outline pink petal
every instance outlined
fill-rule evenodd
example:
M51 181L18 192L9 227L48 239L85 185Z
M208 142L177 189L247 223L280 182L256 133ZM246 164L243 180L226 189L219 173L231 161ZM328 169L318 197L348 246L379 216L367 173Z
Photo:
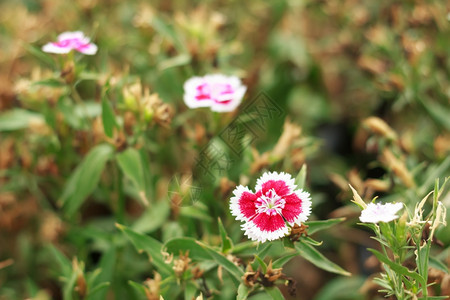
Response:
M291 194L283 197L283 198L286 202L283 209L282 210L282 214L285 219L290 223L294 222L298 217L302 211L302 200L294 193Z
M96 53L98 49L96 45L94 44L84 44L86 45L82 45L76 48L76 50L86 55L92 55L96 54Z
M254 194L246 187L239 185L233 192L234 196L231 199L230 207L232 215L234 215L237 220L241 220L248 221L253 218L256 213L256 209L255 202L257 198L255 194Z
M300 224L306 221L311 213L311 201L310 194L302 190L298 190L293 194L285 197L286 201L285 207L282 211L282 214L289 223L290 225L294 225L294 223ZM296 202L298 198L302 202Z
M256 216L252 221L245 223L242 227L245 231L245 235L247 235L250 239L261 242L269 241L278 239L288 234L288 228L285 223L282 217L278 214L274 215L268 215L263 213Z
M266 172L258 179L255 190L257 191L262 190L262 193L266 194L265 193L272 188L274 189L279 196L287 195L292 193L296 188L295 181L290 174L285 173L281 172L282 173L272 172Z

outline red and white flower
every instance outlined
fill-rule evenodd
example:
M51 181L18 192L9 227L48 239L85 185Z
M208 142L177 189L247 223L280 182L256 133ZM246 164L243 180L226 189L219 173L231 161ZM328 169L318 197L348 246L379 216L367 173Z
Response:
M246 91L246 86L244 86L239 78L234 76L227 76L220 74L215 74L211 75L207 75L203 77L193 77L187 80L184 85L184 101L189 108L210 107L211 111L222 112L227 112L232 111L239 106Z
M90 42L89 38L84 36L83 32L79 31L73 32L65 32L61 34L57 37L57 42L48 43L41 48L45 52L51 53L64 54L68 53L73 50L75 50L81 53L88 55L95 55L98 49L96 45Z
M233 192L234 196L231 198L230 207L231 213L238 220L246 222L241 226L248 237L253 240L261 242L269 241L281 238L289 233L289 229L288 225L292 226L296 223L299 224L306 221L311 212L311 201L309 193L297 188L291 175L285 173L267 172L262 175L257 181L255 193L240 184Z
M377 204L373 203L369 203L365 209L361 211L360 221L365 223L369 223L390 222L400 217L396 214L399 210L403 208L403 203L388 203L384 204L378 203Z

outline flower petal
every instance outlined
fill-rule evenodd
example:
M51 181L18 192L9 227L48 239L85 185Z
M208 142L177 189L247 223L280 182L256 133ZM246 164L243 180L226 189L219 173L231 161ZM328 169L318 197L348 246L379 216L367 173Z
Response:
M86 55L93 55L97 53L98 48L95 44L89 43L91 44L87 44L77 47L76 50Z
M284 196L293 193L296 188L295 181L291 176L291 175L283 172L279 173L275 172L266 172L257 180L255 189L257 192L261 190L264 195L268 190L273 188L279 196Z
M244 234L248 236L250 239L261 242L270 241L278 239L287 235L289 231L287 226L285 222L282 217L278 214L273 215L269 215L264 213L258 215L253 219L241 226L245 230Z
M284 207L282 210L282 214L284 218L288 221L290 225L294 225L294 223L300 224L306 221L311 212L311 201L310 194L307 192L302 190L298 190L293 193L284 197L286 202Z
M57 39L60 41L72 39L81 40L85 39L85 36L83 32L81 31L74 31L72 32L64 32L58 35ZM89 43L89 39L88 39L86 43Z
M73 49L70 47L63 47L59 46L55 43L48 43L42 47L42 50L45 52L49 53L64 54L68 53Z
M189 79L184 83L184 101L186 105L190 108L208 107L213 103L212 99L208 98L199 100L197 97L198 95L198 88L203 84L205 84L205 80L201 77L193 77Z
M403 208L403 203L388 203L384 204L378 203L377 204L373 203L369 203L365 209L361 212L360 221L366 223L370 223L389 222L394 220L400 217L396 213Z
M246 187L239 185L233 192L234 196L231 199L230 208L232 215L236 217L236 220L248 221L253 218L256 212L256 208L255 203L257 196L251 191Z

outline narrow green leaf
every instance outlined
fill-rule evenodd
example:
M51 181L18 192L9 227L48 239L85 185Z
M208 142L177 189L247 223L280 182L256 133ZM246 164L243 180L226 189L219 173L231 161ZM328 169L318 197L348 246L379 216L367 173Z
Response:
M184 299L195 299L195 296L197 292L197 288L195 284L191 281L187 281L184 287Z
M60 87L66 87L66 83L60 79L52 78L42 80L33 82L32 85L39 85L43 86L59 88Z
M312 246L311 245L300 240L300 241L295 244L296 249L301 256L318 267L324 270L341 275L350 276L351 274L336 264L330 261Z
M269 251L273 245L275 243L271 242L267 242L269 243L258 244L257 251L257 255L263 259L264 259Z
M231 274L233 282L238 286L244 273L241 269L217 251L209 246L202 243L200 242L196 242L200 245L209 253L214 260Z
M128 148L128 149L116 155L116 159L118 164L120 168L127 178L129 178L141 196L141 201L146 205L148 205L148 201L145 195L145 177L143 168L148 167L143 165L139 152L133 148Z
M114 127L118 128L118 124L115 117L114 111L111 104L108 100L106 96L103 96L102 103L102 120L104 131L107 136L111 138L113 137L113 131Z
M133 281L131 280L129 280L128 283L140 296L145 297L146 297L146 290L144 286L144 285L141 284Z
M306 180L307 172L307 165L305 164L304 163L301 169L295 179L295 183L299 189L304 189Z
M308 221L304 223L309 227L307 228L308 235L311 235L322 230L328 229L336 224L343 222L346 218L337 218L333 219L315 221Z
M112 156L114 151L111 145L105 144L100 144L91 149L84 159L76 168L66 183L61 197L59 201L63 206L63 209L68 216L72 216L97 186L102 172L106 163Z
M212 258L210 254L200 245L198 244L196 239L188 237L181 237L179 238L175 238L168 241L164 246L165 251L169 253L173 253L175 255L179 255L180 251L182 254L189 250L189 257L193 260L203 261L204 260L211 260Z
M319 292L315 297L314 300L323 300L338 299L355 300L364 299L363 295L361 294L360 289L363 284L367 279L363 277L353 277L337 277L328 282Z
M432 256L430 256L429 259L429 265L432 267L442 271L448 274L449 272L449 270L446 264L445 264L438 259Z
M171 275L173 272L172 268L167 264L164 261L162 254L162 250L163 246L160 242L155 239L151 237L134 231L127 227L120 224L116 224L116 227L118 227L132 243L134 245L138 252L145 252L149 257L152 263L158 270L162 275Z
M272 266L274 269L281 268L288 262L293 258L299 255L297 252L295 252L293 253L287 254L279 258L272 263Z
M11 131L25 129L30 127L34 123L41 123L45 122L43 115L37 113L22 109L12 109L0 114L0 131Z
M54 261L56 261L59 266L61 273L62 277L69 278L71 274L72 270L72 265L71 261L60 252L56 247L51 244L50 243L47 247L47 248L51 253L51 257L52 257Z
M188 217L208 222L210 222L213 220L209 213L202 205L198 202L191 206L180 207L180 215L186 217Z
M173 57L171 57L160 62L159 62L158 66L158 70L161 71L165 70L170 68L177 67L189 64L191 61L191 57L188 53L184 53Z
M426 282L418 273L411 271L405 267L394 262L388 259L388 258L378 251L374 249L367 249L371 252L376 256L378 260L390 267L395 272L412 278L419 282L422 286L422 287L426 287Z
M253 289L247 286L243 283L241 283L238 288L236 300L245 300L249 297L248 296Z
M150 233L161 227L167 220L169 216L170 212L170 206L168 201L159 201L147 207L145 212L138 218L132 226L132 230L142 233Z
M115 247L111 247L102 255L99 266L100 268L100 273L93 283L94 289L89 291L88 300L101 300L106 298L107 286L108 288L111 281L112 283L114 271L116 263L116 251ZM98 288L95 294L93 290Z
M55 62L50 56L43 52L38 48L31 45L27 43L25 43L24 46L25 49L31 54L40 60L53 68L56 68L56 64Z
M280 290L276 287L264 287L264 291L265 290L267 294L271 296L273 300L285 300L285 299L283 295Z
M89 293L87 297L87 300L96 299L105 299L105 297L103 296L103 298L99 298L98 295L100 295L105 295L108 287L110 286L110 282L103 282L101 283L90 290L89 289ZM103 293L100 293L101 292Z
M231 239L228 236L226 231L220 218L218 218L218 225L222 243L222 253L227 253L233 247Z
M257 263L261 268L262 272L265 274L267 271L267 266L265 262L257 255L256 256L255 254L254 259L255 264L254 269L257 269L256 266Z

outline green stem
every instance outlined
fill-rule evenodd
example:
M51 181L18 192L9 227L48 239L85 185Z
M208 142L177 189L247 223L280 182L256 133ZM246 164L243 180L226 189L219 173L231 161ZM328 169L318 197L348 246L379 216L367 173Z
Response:
M125 199L123 189L123 175L117 164L114 164L114 167L116 175L116 179L117 199L117 205L116 214L117 222L121 224L124 224L125 216Z

